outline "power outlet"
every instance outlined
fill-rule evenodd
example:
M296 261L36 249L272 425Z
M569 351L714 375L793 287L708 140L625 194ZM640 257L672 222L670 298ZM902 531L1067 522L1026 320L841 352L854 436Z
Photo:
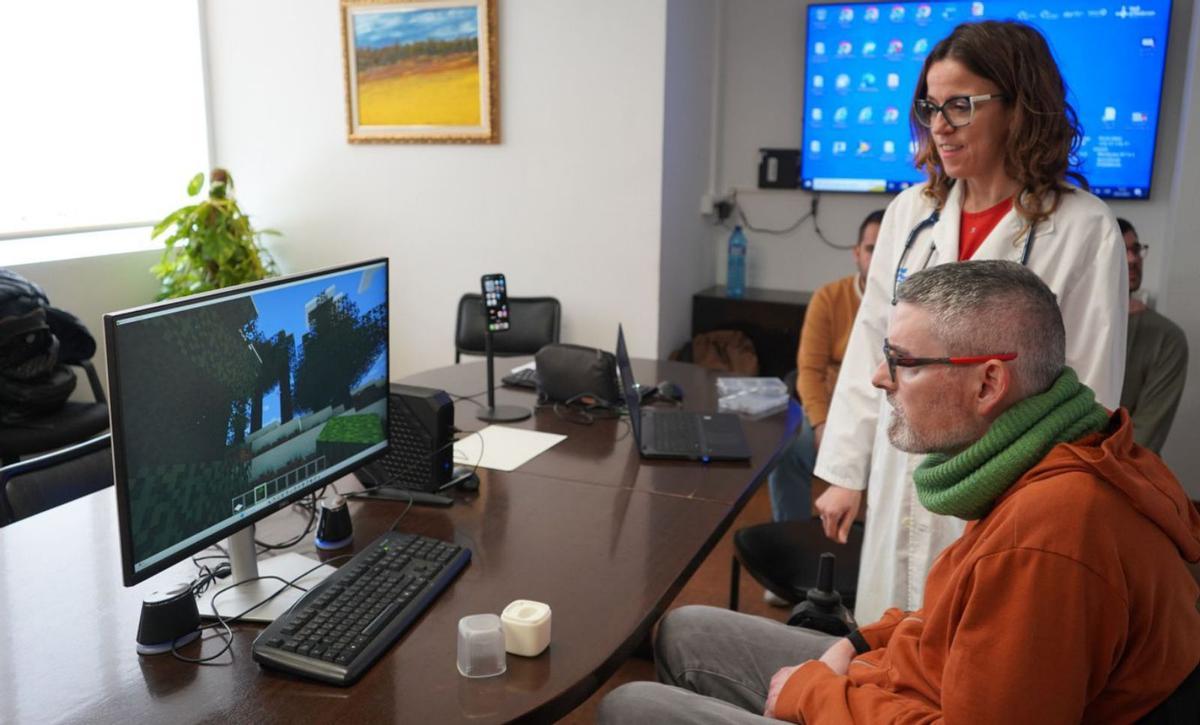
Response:
M714 218L716 222L721 222L728 218L732 213L733 209L732 197L728 195L715 195L706 193L701 198L700 211L702 216Z

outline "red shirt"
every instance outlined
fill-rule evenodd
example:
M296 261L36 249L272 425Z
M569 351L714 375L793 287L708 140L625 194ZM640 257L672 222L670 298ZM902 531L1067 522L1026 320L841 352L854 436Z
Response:
M1013 206L1013 199L1009 198L990 208L982 211L971 213L964 210L961 215L959 261L965 261L971 259L974 254L994 228Z

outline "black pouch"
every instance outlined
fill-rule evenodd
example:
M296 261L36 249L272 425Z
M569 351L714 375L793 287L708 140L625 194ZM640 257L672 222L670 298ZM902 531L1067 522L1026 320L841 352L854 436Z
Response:
M577 402L583 396L592 397L595 403L611 407L616 406L621 399L616 372L615 358L613 354L593 348L575 345L554 343L544 346L536 354L535 358L537 371L539 396L544 400L568 403Z

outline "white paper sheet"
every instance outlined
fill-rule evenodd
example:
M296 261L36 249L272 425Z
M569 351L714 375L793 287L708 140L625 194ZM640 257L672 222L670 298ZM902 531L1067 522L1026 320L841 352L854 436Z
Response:
M512 471L565 439L565 435L554 434L496 425L491 425L474 434L469 434L454 444L454 464L460 466L474 466L503 471Z

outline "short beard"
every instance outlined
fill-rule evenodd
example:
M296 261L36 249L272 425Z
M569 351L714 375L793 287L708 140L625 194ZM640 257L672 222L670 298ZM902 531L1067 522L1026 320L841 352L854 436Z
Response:
M888 439L894 447L906 453L923 454L938 453L952 455L959 453L980 439L985 431L948 428L944 430L924 433L916 431L908 422L902 407L889 395L888 400L893 409L888 428ZM943 398L934 413L943 419L950 420L958 416L951 415L953 406Z

